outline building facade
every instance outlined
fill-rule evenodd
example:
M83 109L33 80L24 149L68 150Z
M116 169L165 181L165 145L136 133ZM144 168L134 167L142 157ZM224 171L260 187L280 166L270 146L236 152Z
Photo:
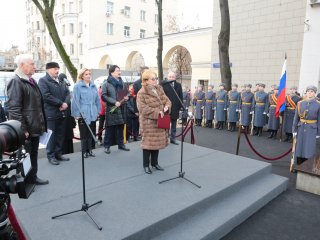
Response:
M316 0L271 0L269 1L247 0L241 1L229 1L231 31L230 36L230 61L232 64L232 81L239 84L248 83L254 84L260 82L266 83L268 89L273 84L279 84L280 75L285 56L287 54L287 87L294 85L299 87L299 91L304 91L306 85L311 84L319 86L320 62L320 45L316 43L320 41L320 9L319 4L312 4L312 2L320 2ZM213 19L212 44L212 64L219 63L218 41L218 37L220 29L220 16L219 1L215 1ZM220 82L220 68L211 68L211 80L214 84Z
M115 43L124 42L158 35L158 21L157 6L154 0L97 0L93 1L87 0L56 0L55 4L54 13L55 23L62 42L74 65L78 68L86 66L90 67L90 63L87 59L88 53L90 49ZM38 69L44 69L45 63L52 60L58 61L61 65L64 72L63 64L55 48L39 11L31 0L26 0L27 42L27 51L34 55ZM167 25L165 16L174 14L175 7L177 3L176 0L166 0L163 6L164 26ZM137 61L142 61L137 55Z

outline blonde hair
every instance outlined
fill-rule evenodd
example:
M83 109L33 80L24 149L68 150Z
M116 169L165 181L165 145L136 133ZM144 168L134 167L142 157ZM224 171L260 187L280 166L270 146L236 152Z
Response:
M82 79L83 81L83 76L86 71L92 72L91 71L91 70L87 68L83 68L79 71L78 76L78 78L77 82L81 81Z
M154 76L157 77L157 74L153 71L149 69L147 71L146 69L143 73L141 78L142 82L142 86L145 86L147 81Z

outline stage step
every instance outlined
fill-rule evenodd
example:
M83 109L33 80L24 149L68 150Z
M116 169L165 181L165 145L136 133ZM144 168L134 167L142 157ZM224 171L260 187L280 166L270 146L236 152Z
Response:
M125 238L130 240L141 239L167 240L169 239L182 240L207 239L209 240L220 239L262 207L281 193L287 189L287 179L283 177L276 175L270 173L271 166L267 166L258 172L211 196L175 214L136 233Z

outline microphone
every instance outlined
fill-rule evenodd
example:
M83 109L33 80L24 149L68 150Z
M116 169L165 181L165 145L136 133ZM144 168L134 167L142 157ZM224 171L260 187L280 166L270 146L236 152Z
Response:
M71 86L71 85L68 79L66 78L63 79L67 86Z

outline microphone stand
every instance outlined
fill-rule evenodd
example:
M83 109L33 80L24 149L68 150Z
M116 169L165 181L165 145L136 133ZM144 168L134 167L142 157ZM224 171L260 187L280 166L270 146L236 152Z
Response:
M82 175L83 195L83 203L81 207L81 209L72 211L58 215L52 217L52 219L55 219L59 217L75 213L82 211L84 211L89 217L100 231L102 230L102 227L98 225L96 221L93 218L88 212L89 208L90 208L98 204L102 203L102 200L99 201L92 204L91 205L86 202L86 197L85 178L85 174L84 157L84 153L85 149L83 149L83 145L81 143L81 149L82 155L81 153L82 165ZM78 109L80 113L80 115L84 122L91 135L92 138L96 143L97 141L93 133L88 124L87 124L78 104L75 100L74 102Z
M182 134L181 139L181 151L180 168L180 172L179 172L177 177L170 178L159 182L159 184L160 184L173 180L178 179L180 178L185 180L189 182L195 186L199 188L201 188L201 186L197 184L185 177L185 173L183 170L183 151L184 135ZM185 113L187 111L183 103L177 93L173 86L169 83L175 94L181 105L183 109L183 113ZM183 134L184 130L184 126L182 123L182 132ZM191 121L190 123L192 128L193 121Z

